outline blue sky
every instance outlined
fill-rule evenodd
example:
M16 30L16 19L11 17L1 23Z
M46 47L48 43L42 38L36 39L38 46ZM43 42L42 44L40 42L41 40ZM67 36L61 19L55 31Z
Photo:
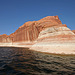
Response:
M36 21L44 17L49 16L53 16L58 15L60 20L61 20L63 24L65 24L72 30L74 30L75 28L75 0L0 0L0 35L2 34L6 34L8 35L14 32L22 25L26 22L29 21L34 21L34 20Z

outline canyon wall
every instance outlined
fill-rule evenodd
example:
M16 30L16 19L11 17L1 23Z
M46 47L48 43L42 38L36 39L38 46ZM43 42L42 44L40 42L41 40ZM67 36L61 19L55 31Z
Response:
M36 41L45 41L43 42L47 41L45 42L50 42L53 41L51 42L55 41L60 42L60 41L64 42L67 41L65 42L73 41L74 40L75 42L75 35L69 28L65 27L62 25L63 26L59 25L61 26L55 26L49 27L43 30L39 33L38 40Z
M13 39L13 42L24 42L37 40L35 39L37 38L39 33L38 29L35 25L35 22L26 22L25 24L20 27L19 28L19 29L15 31Z
M12 41L12 37L5 34L1 35L0 36L0 43L11 43Z
M19 29L15 31L13 39L13 42L21 42L34 41L38 38L40 32L45 29L50 27L55 26L66 27L66 25L62 25L61 21L59 20L58 16L48 16L38 21L34 21L30 22L32 21L27 22L20 27L19 28Z
M44 39L45 41L45 38L51 40L49 41L53 40L62 39L60 40L65 39L69 39L67 40L71 39L70 40L74 38L75 38L75 34L68 28L67 27L66 25L61 23L60 18L59 20L58 16L48 16L40 20L36 21L29 21L25 23L20 27L13 33L9 35L3 34L4 35L0 35L0 42L4 43L13 42L13 43L18 42L29 42L38 41L42 41Z

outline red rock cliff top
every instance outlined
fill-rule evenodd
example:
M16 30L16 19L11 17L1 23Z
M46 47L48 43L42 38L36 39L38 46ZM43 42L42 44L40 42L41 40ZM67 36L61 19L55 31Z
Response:
M9 36L7 34L3 34L1 35L0 36L5 37Z
M46 23L50 23L51 25L56 24L62 24L61 21L60 21L58 16L48 16L46 17L41 19L37 21L29 21L25 23L21 26L18 28L21 28L25 26L29 26L33 24L36 25L42 25L40 24L45 22Z
M29 21L25 23L21 26L20 26L18 30L16 30L16 31L20 30L24 28L30 28L30 27L35 25L37 28L41 27L42 28L46 28L52 26L56 26L54 25L58 26L56 25L62 26L62 23L61 22L58 16L48 16L46 17L41 19L37 21ZM65 24L63 26L67 26Z
M9 35L3 34L4 35L0 35L1 37L0 36L1 39L6 38L6 41L8 37L10 39L11 38L12 40L12 37L14 42L18 42L21 41L19 42L24 41L22 42L27 41L33 41L37 39L39 35L39 34L41 31L47 29L45 28L52 28L50 27L56 28L56 30L57 32L57 29L64 30L65 32L64 28L67 28L66 24L62 24L62 23L59 18L58 16L48 16L46 17L41 19L37 21L29 21L25 23L21 26L13 33ZM71 32L74 34L72 31ZM51 30L52 30L53 29L51 29ZM70 30L69 29L69 31L70 31ZM60 31L59 30L59 32L60 32ZM66 35L66 32L65 33ZM69 33L69 32L68 31L68 33ZM53 35L54 35L54 34L53 33ZM61 33L61 35L62 35L62 34Z

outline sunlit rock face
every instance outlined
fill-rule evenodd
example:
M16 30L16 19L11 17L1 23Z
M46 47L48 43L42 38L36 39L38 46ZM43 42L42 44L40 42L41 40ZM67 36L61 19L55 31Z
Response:
M44 39L44 40L48 38L50 41L53 40L60 40L58 39L63 40L68 40L66 39L70 40L74 38L72 37L75 37L74 33L68 28L67 28L66 24L62 24L58 17L59 16L48 16L42 19L37 21L34 21L30 22L32 21L27 22L20 27L18 28L20 29L16 30L16 32L14 34L13 41L16 42L21 42L34 41L36 40L40 41Z
M73 33L75 33L75 30L72 30Z
M59 20L58 16L48 16L38 21L34 21L30 22L32 21L27 22L20 27L19 28L19 29L15 31L13 39L14 42L21 42L34 41L38 38L39 34L41 31L46 29L47 28L54 26L66 27L66 25L62 25L61 21Z
M63 26L59 25L61 26L55 26L49 27L45 29L40 32L38 37L38 41L44 41L48 42L55 41L64 41L62 42L66 41L70 41L75 40L75 34L68 28L62 25Z
M20 27L19 28L19 29L15 31L13 39L14 42L24 42L31 41L35 40L38 36L39 32L36 26L35 27L35 22L26 22L25 24Z
M9 35L3 34L5 35L0 35L0 42L27 42L38 41L42 41L44 39L45 40L46 39L53 40L57 40L61 39L59 40L65 39L69 39L67 40L72 39L75 37L75 34L68 28L67 27L65 24L62 24L58 17L59 16L48 16L44 18L37 21L29 21L25 23L21 26L13 33Z
M1 35L0 36L0 43L11 43L12 42L12 38L9 36L5 34Z

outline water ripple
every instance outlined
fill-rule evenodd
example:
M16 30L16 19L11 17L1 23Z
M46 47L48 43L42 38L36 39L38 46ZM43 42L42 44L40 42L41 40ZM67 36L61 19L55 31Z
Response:
M27 48L21 48L5 47L6 48L1 47L0 50L0 75L75 75L75 56L64 56L54 55L42 53L30 50Z

